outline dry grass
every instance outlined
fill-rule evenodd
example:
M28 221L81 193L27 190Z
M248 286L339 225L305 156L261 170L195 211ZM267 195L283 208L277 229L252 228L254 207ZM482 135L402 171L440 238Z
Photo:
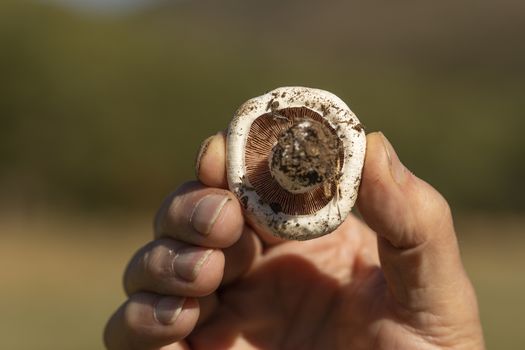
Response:
M0 224L2 235L0 246L1 281L0 298L0 309L2 313L0 320L0 349L102 349L101 334L102 328L109 314L124 298L119 281L125 264L135 249L149 238L149 221L140 219L103 221L69 218L55 219L2 220Z
M150 219L145 217L103 219L48 216L33 217L11 216L0 219L0 279L2 284L0 290L0 348L5 349L102 349L101 332L108 315L124 300L120 282L122 270L133 252L150 238ZM499 349L525 349L525 322L521 317L524 309L525 280L519 268L525 266L525 256L521 253L525 243L523 232L525 219L509 218L488 219L481 217L459 220L458 225L465 264L478 292L488 348Z
M488 349L525 349L525 320L523 316L525 309L525 275L521 269L525 266L525 218L513 217L503 217L489 218L481 216L467 219L459 220L457 225L464 263L468 272L477 291L483 325Z

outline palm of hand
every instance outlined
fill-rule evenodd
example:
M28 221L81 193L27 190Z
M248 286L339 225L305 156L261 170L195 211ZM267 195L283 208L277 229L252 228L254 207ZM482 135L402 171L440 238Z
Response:
M395 348L394 344L403 349L415 348L422 340L409 333L403 324L393 321L386 284L374 253L376 249L373 232L355 219L351 219L353 225L323 238L306 242L286 242L270 248L256 260L250 271L243 278L219 290L220 305L214 316L191 335L189 341L195 348L234 349L238 348L247 349L269 348L276 349L368 349Z

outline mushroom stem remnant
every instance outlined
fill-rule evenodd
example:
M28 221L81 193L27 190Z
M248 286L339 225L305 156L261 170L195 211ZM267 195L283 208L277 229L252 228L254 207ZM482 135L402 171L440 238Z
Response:
M340 144L339 139L322 124L315 121L304 120L296 123L279 135L270 155L270 171L274 179L286 190L292 193L303 193L311 190L320 184L336 181L339 175L338 158Z
M358 119L338 97L326 91L301 87L283 87L245 102L237 111L229 127L227 146L227 170L230 189L237 195L243 206L249 222L281 238L302 240L314 238L328 233L337 228L349 213L357 196L366 145L365 134Z

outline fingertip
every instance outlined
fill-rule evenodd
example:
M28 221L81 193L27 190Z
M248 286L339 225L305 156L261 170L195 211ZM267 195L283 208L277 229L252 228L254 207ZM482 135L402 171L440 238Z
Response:
M389 159L384 146L382 133L378 132L367 134L367 146L364 165L363 164L362 176L357 203L358 208L365 219L369 212L375 212L375 207L389 190L392 184L387 170Z
M367 147L360 189L360 195L358 198L358 204L360 204L359 198L370 196L389 190L397 189L397 184L402 184L404 179L397 176L398 181L396 181L391 170L393 162L396 161L404 168L391 145L382 132L374 132L367 135ZM381 191L377 191L377 186L381 186Z
M230 246L238 240L244 227L244 219L240 205L234 194L229 191L218 188L208 188L197 182L191 182L182 186L165 201L156 217L155 232L155 237L171 237L184 242L200 246L212 248L224 248Z
M242 214L242 210L239 202L231 192L222 190L221 192L214 192L204 195L196 203L193 211L190 216L189 223L194 231L199 234L193 236L191 243L199 245L208 246L216 248L224 248L232 245L240 238L244 225L244 218Z
M230 191L228 192L228 196L220 213L219 213L210 229L209 234L222 240L225 244L224 247L229 246L238 240L241 236L244 225L244 218L242 214L242 209L239 202Z
M384 236L395 245L410 244L412 242L402 242L407 237L401 237L402 232L406 231L403 225L410 224L411 216L409 195L410 189L410 172L403 170L393 170L394 167L401 167L405 169L391 145L381 132L375 132L367 135L367 149L357 203L360 213L369 226L380 235ZM402 173L402 178L398 173Z
M221 283L223 277L225 260L223 251L219 249L210 249L187 244L167 238L163 238L149 243L138 251L129 263L124 276L124 287L126 294L130 296L142 291L163 295L175 295L185 297L200 297L208 295L215 291Z
M175 343L184 338L193 330L199 317L199 306L197 300L191 298L171 297L158 295L150 293L138 293L131 296L129 300L120 307L107 324L104 334L104 341L107 348L113 350L136 348L158 348Z
M203 262L201 266L198 266L198 273L195 279L186 283L187 292L196 297L204 297L213 293L220 285L223 278L225 265L225 260L224 253L220 250L213 250L207 259Z
M208 186L222 188L228 188L226 173L226 133L222 131L208 138L202 143L197 156L195 167L196 175L200 182Z
M450 234L453 230L451 224L452 220L448 204L444 197L429 184L413 175L402 163L392 145L381 131L368 135L367 150L359 196L357 203L361 214L370 227L394 246L400 248L408 248L416 246L443 234ZM444 226L449 222L448 228Z

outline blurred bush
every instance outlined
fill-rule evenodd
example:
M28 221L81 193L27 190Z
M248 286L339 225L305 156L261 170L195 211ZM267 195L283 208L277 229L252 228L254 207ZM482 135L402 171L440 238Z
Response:
M0 2L0 195L4 205L26 208L44 206L99 210L154 209L165 193L193 175L193 158L202 138L226 127L233 110L246 99L281 85L304 85L332 90L350 105L370 131L382 130L399 150L400 156L409 168L441 190L458 210L525 210L525 186L521 185L525 175L525 100L522 93L525 74L525 3L518 1L417 1L394 2L385 0L369 1L210 1L161 2L147 10L119 16L83 14L39 2L6 0Z

